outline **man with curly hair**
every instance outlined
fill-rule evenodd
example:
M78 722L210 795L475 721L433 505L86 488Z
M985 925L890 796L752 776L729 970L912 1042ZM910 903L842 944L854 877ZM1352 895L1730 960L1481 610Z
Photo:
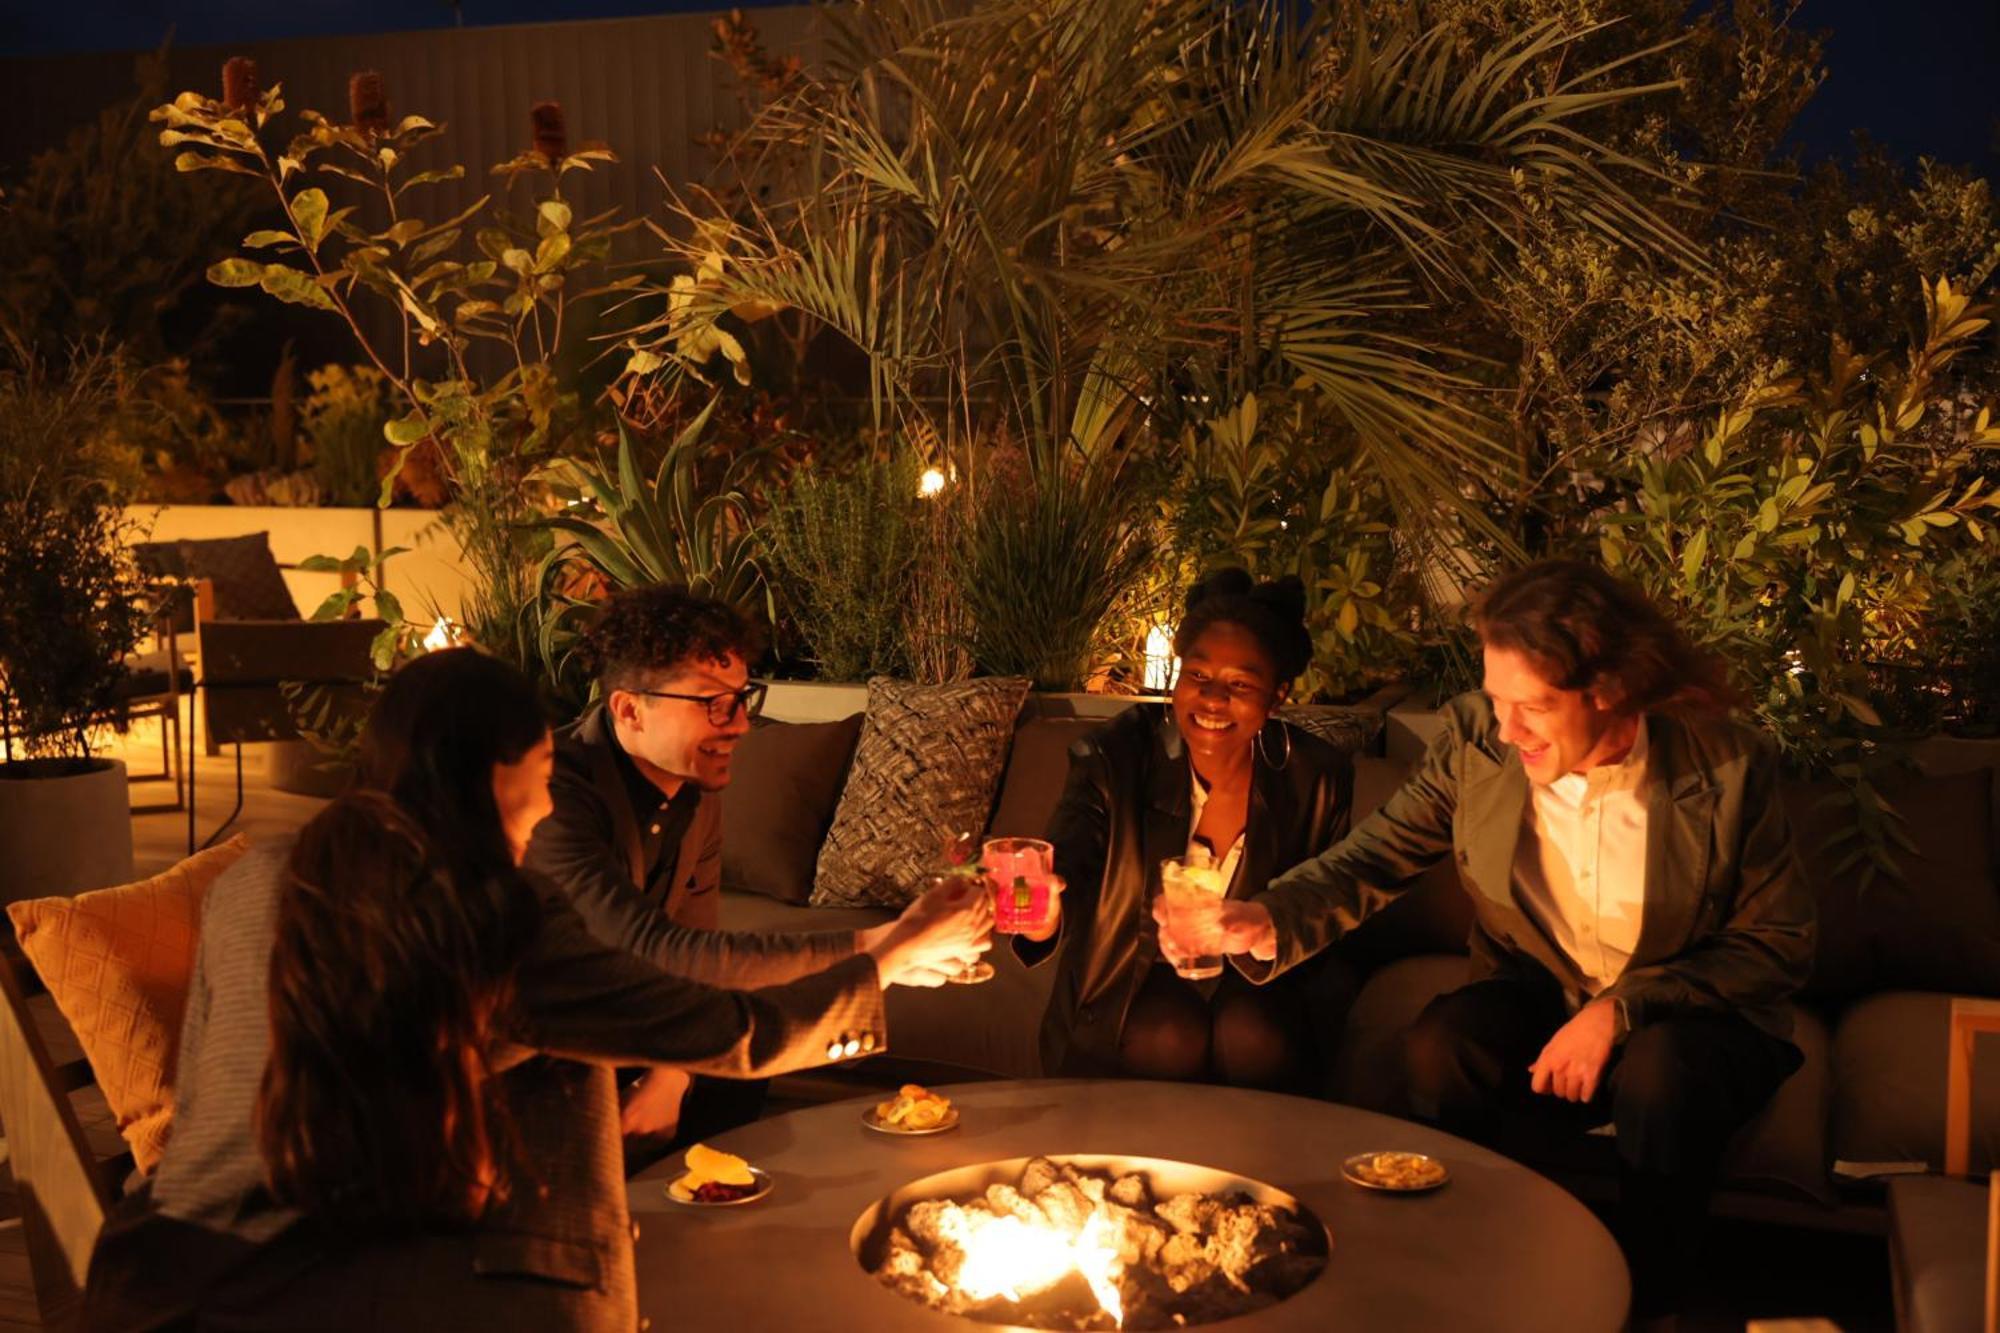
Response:
M597 679L600 699L575 724L558 732L551 789L555 811L536 829L527 862L560 885L598 938L690 979L740 989L778 985L832 966L895 931L930 941L890 983L934 986L968 962L949 925L955 913L984 910L985 896L933 894L917 901L896 921L861 931L754 935L720 930L721 794L730 781L734 751L761 706L765 686L749 680L749 665L764 647L760 629L733 607L673 585L623 590L612 597L583 641L583 655ZM764 1086L689 1076L661 1068L628 1087L623 1118L630 1165L642 1164L677 1142L748 1122L761 1110ZM871 1053L886 1046L886 1033L852 1033L849 1054Z

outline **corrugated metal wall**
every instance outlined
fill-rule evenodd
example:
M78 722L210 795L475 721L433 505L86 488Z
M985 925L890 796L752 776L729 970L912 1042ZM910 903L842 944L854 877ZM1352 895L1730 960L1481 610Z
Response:
M448 217L494 186L486 167L511 156L529 143L528 107L537 100L556 99L567 108L571 141L602 140L622 161L574 190L582 213L615 204L632 214L654 214L664 193L654 168L678 186L705 177L710 156L694 139L709 129L742 121L729 68L710 56L712 16L698 14L411 32L172 50L168 95L187 87L219 95L221 62L237 53L257 59L263 82L283 81L289 112L313 108L345 121L349 74L370 68L384 75L393 117L415 112L449 126L449 134L421 149L425 166L465 163L467 179L432 187L424 213ZM0 118L0 169L12 174L34 153L134 89L130 54L0 60L0 76L8 89L9 115ZM755 9L749 13L772 52L816 58L821 48L815 16L807 5Z

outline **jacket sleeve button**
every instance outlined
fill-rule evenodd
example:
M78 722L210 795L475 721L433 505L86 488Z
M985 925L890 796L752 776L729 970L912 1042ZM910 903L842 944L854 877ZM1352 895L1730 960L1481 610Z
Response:
M829 1043L826 1053L828 1061L840 1059L844 1044L837 1039Z
M844 1044L844 1056L850 1058L860 1053L861 1044L858 1038L849 1037Z
M864 1033L861 1039L861 1049L865 1052L873 1052L877 1046L877 1039L873 1031Z

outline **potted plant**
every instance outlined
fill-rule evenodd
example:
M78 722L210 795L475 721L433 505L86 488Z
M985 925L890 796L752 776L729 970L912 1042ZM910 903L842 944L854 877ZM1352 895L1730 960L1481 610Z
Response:
M60 378L51 374L34 350L10 334L0 369L0 567L0 794L0 845L9 849L0 896L10 900L50 893L69 893L128 880L133 866L129 805L124 764L92 754L91 732L114 708L127 656L145 628L144 592L126 551L127 520L100 468L101 427L115 399L115 359L97 345L77 349Z

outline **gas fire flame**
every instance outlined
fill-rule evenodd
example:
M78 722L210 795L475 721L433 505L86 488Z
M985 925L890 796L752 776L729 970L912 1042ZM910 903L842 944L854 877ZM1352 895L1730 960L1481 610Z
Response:
M943 1230L966 1254L956 1283L963 1294L977 1301L1003 1297L1016 1302L1055 1285L1074 1270L1084 1278L1104 1311L1122 1328L1123 1308L1118 1285L1124 1266L1119 1256L1116 1226L1101 1207L1093 1210L1083 1226L1073 1233L1045 1223L1029 1223L1017 1217L954 1209Z

